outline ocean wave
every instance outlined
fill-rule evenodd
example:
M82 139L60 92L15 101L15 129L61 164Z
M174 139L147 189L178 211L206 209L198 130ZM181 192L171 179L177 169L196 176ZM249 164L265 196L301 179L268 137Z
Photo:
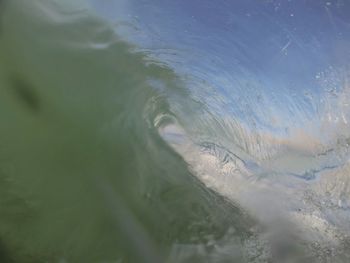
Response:
M231 48L239 61L233 75L220 53L206 54L202 49L188 53L200 37L189 38L178 46L168 46L160 28L144 29L140 18L112 22L113 10L118 10L118 18L133 12L132 3L124 1L94 5L95 1L24 1L5 1L1 17L0 48L0 182L0 259L5 262L262 262L293 260L299 262L346 262L349 258L349 193L348 73L346 65L320 72L316 79L324 93L319 101L313 91L293 100L286 85L271 96L275 86L269 86L270 82L280 83L284 82L270 72L270 80L259 71L260 59L253 67L246 52L244 41L251 41L245 30L237 31L243 42L229 45L225 39L215 42L218 38L215 32L207 40L211 47ZM304 45L292 37L279 51L284 54L296 41L300 45L294 54ZM232 16L230 21L239 28L241 17ZM97 8L109 11L107 19ZM176 32L169 31L171 43ZM212 59L220 63L210 67Z

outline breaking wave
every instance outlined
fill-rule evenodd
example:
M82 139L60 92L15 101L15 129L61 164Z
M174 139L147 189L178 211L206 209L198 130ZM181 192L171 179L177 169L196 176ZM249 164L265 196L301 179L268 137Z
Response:
M214 4L209 1L184 3L135 1L112 1L108 4L97 1L26 1L12 0L2 3L0 42L0 252L1 262L286 262L348 262L350 239L349 116L349 61L350 20L344 13L350 6L339 1L313 4L283 3L276 1L247 1L230 6L224 1ZM321 22L323 30L308 32ZM289 20L299 14L300 21ZM303 13L312 10L307 19ZM208 9L214 14L208 19Z

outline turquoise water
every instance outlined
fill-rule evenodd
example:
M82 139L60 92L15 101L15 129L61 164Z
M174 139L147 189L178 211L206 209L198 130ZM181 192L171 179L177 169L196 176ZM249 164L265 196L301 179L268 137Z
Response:
M320 30L310 35L311 29L325 16L317 13L318 5L306 7L316 11L307 19L292 25L282 19L285 10L274 17L265 15L272 2L274 13L284 2L264 1L258 5L237 4L182 3L135 1L98 1L12 0L1 2L0 67L0 262L274 262L349 262L350 219L348 95L349 85L349 17L343 12L348 6L333 2L319 4L329 17ZM288 19L301 12L301 7L293 6ZM306 26L309 31L288 31L293 27ZM261 10L263 15L247 21Z

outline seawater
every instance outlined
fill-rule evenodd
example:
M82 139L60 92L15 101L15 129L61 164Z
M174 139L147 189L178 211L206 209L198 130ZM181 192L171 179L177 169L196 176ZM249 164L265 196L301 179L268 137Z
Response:
M345 1L232 1L110 1L2 0L0 4L0 241L0 262L249 262L349 262L350 209L349 164L349 113L350 5Z

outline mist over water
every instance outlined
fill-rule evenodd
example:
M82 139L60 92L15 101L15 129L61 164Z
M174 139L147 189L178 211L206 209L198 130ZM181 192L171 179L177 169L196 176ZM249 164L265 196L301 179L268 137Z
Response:
M38 0L28 1L0 1L0 262L262 262L350 262L349 98L350 94L350 4L346 1L218 1L78 0L74 1Z

